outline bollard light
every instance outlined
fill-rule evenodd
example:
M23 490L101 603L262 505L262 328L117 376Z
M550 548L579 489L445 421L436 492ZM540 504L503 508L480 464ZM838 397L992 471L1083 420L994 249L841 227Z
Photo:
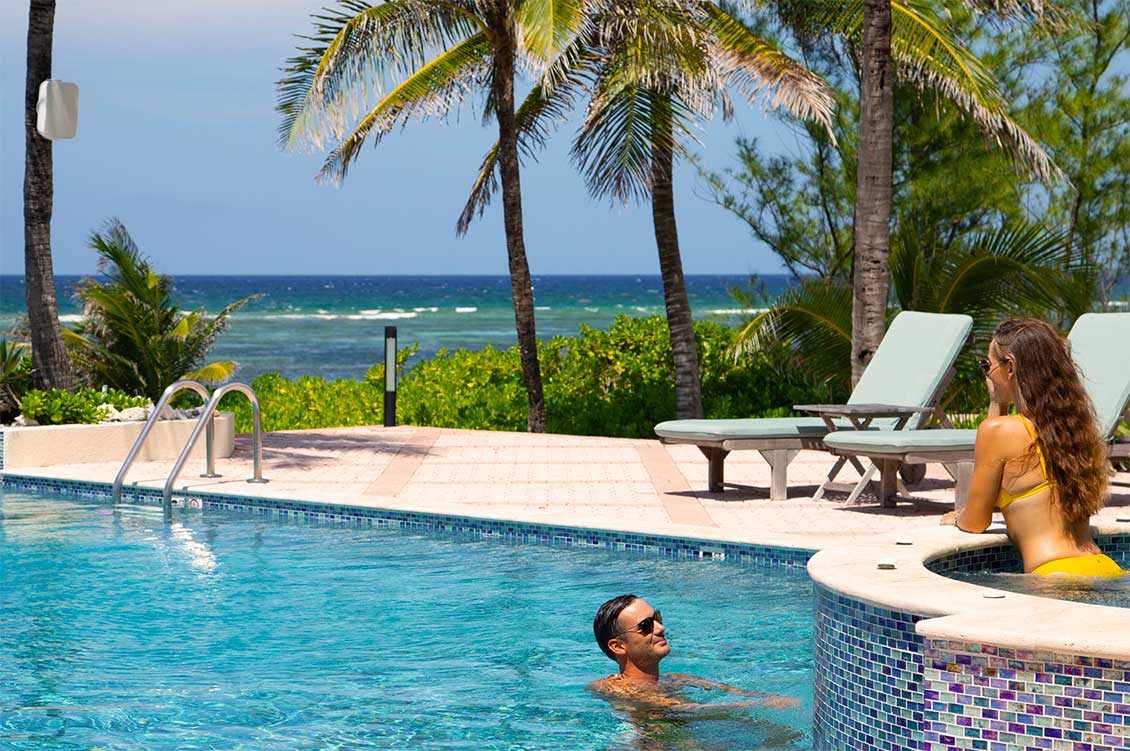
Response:
M396 427L396 380L397 344L397 330L395 326L385 326L385 383L384 406L384 427Z

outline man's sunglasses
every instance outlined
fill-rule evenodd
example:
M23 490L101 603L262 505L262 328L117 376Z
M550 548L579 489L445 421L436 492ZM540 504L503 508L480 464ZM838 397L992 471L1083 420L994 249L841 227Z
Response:
M643 619L633 627L616 633L612 636L615 638L634 631L638 631L641 635L648 636L653 632L656 623L662 624L662 619L660 611L656 610L651 616Z

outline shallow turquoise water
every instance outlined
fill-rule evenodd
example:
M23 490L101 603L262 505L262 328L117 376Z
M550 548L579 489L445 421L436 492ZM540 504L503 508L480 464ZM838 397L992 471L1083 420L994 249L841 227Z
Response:
M1047 576L1017 573L983 572L946 574L951 578L1001 590L1048 598L1114 607L1130 608L1130 575L1116 578ZM1130 570L1130 558L1114 555L1116 562L1125 569Z
M5 492L0 504L0 749L650 749L742 750L811 748L813 592L804 572L713 562L676 562L618 554L458 540L392 531L308 525L219 512L177 511L173 525L164 526L159 508L82 502ZM590 620L600 601L628 590L663 610L674 652L663 664L666 671L691 673L748 688L801 698L795 709L736 708L632 718L615 712L583 687L614 668L593 643ZM688 697L697 702L724 700L716 691Z

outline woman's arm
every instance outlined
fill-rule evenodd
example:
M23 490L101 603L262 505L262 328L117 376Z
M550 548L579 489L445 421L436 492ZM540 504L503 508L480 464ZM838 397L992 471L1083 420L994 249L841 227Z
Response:
M1000 488L1004 465L1007 458L1007 442L1006 435L1010 426L1008 416L991 416L982 422L978 428L975 446L974 465L966 507L948 519L944 516L943 523L953 523L961 530L972 533L981 533L990 525Z

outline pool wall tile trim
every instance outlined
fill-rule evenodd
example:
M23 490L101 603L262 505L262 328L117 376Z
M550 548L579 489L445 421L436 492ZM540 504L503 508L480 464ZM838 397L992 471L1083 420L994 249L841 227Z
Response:
M387 509L203 492L173 495L173 500L181 507L235 511L309 523L389 528L538 545L604 549L665 558L688 559L718 559L759 565L803 568L815 552L809 549L793 548L563 526ZM69 480L6 473L2 477L2 487L101 501L110 501L112 488L108 483ZM159 506L163 500L161 491L154 488L125 487L122 493L123 501Z

